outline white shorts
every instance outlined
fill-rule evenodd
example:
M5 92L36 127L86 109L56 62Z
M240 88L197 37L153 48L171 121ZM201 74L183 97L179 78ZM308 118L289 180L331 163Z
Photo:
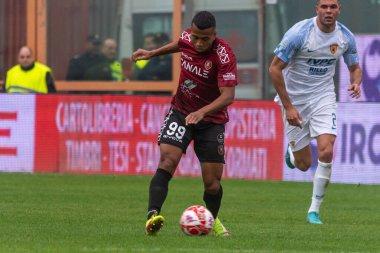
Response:
M318 101L311 103L299 105L294 105L302 117L302 130L301 128L289 125L288 121L286 120L284 107L282 109L282 113L286 134L290 145L293 151L297 151L307 146L311 141L313 139L322 134L328 134L337 135L337 118L336 114L337 106L335 95L322 98Z

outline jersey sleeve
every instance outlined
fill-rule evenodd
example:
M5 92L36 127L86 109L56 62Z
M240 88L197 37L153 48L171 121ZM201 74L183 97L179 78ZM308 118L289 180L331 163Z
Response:
M217 52L219 59L218 80L218 86L221 87L232 87L237 85L238 84L237 79L237 62L235 56L233 52L228 46L220 44L218 47Z
M189 43L191 43L191 36L190 29L185 29L187 30L184 30L178 40L178 46L180 51L184 51L182 50L186 47L190 47Z
M355 39L353 35L352 34L348 34L348 47L346 51L345 51L343 55L344 61L348 67L359 63L359 58L356 45Z
M281 60L287 63L289 63L289 62L292 57L302 46L306 35L305 26L301 27L302 23L299 23L294 26L286 32L283 38L276 48L274 52Z

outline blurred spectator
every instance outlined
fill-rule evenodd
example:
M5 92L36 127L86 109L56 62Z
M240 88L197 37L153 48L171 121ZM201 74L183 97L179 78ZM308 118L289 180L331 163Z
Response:
M133 75L133 70L135 67L135 63L129 58L123 58L122 61L123 76L125 77L125 80L131 80Z
M102 50L103 55L105 56L108 61L110 69L111 70L112 80L117 81L122 81L123 79L123 72L121 63L117 58L117 44L115 40L110 38L104 40Z
M157 36L153 33L149 33L144 36L144 49L148 50L152 50L157 48L158 47L156 37Z
M139 70L134 76L135 80L151 80L155 81L162 80L172 80L172 68L171 70L172 62L172 57L169 55L160 55L162 56L155 57L149 60L150 61L145 61L144 67ZM158 33L154 35L152 43L147 44L151 46L150 49L145 48L143 49L149 50L153 50L153 49L161 47L169 42L169 36L165 33ZM138 64L141 60L137 62Z
M169 55L162 55L151 59L147 66L146 72L147 70L147 75L150 75L152 80L171 80L172 78L172 57ZM156 44L160 47L164 46L170 42L169 36L165 33L157 33L156 36Z
M20 63L13 67L7 72L3 86L3 90L8 93L40 93L44 94L54 92L56 92L53 76L51 69L45 65L35 61L34 58L33 51L28 46L24 46L19 50L18 61Z
M70 61L67 75L66 80L112 80L112 76L107 59L101 54L102 43L98 35L89 35L87 41L87 47L86 51L82 54L78 56L74 56Z
M148 50L150 51L155 49L158 48L158 47L155 35L154 33L149 33L145 35L144 34L143 43L143 49ZM140 72L144 69L147 64L148 64L149 60L138 60L134 65L132 71L132 80L142 80Z

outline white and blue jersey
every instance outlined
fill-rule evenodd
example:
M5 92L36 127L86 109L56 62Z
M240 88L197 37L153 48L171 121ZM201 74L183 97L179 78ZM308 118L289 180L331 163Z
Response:
M353 34L345 26L338 22L334 31L329 33L325 33L320 30L317 25L316 17L304 20L297 23L287 31L282 40L274 52L280 59L289 65L283 71L287 92L293 104L305 104L319 99L326 96L335 96L333 77L335 73L335 68L337 60L343 55L345 63L349 66L360 63ZM280 102L278 95L274 101Z

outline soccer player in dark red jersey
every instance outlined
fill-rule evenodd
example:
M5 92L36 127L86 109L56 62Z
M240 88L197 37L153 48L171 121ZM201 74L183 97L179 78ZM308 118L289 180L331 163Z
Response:
M183 154L192 140L194 141L194 150L200 162L204 187L204 199L206 206L215 217L214 234L218 236L229 236L230 234L217 217L221 204L223 192L221 181L224 165L224 141L225 125L228 121L227 106L233 103L237 81L237 68L234 53L226 42L216 36L216 23L215 18L210 12L202 11L194 15L190 28L185 30L179 39L160 48L150 51L139 49L132 54L132 61L147 60L153 57L166 54L181 52L181 72L177 91L171 102L171 107L165 119L158 137L158 142L160 146L160 158L157 171L151 180L149 191L148 219L146 225L146 235L156 235L164 223L164 219L160 212L168 192L168 185L178 165Z

